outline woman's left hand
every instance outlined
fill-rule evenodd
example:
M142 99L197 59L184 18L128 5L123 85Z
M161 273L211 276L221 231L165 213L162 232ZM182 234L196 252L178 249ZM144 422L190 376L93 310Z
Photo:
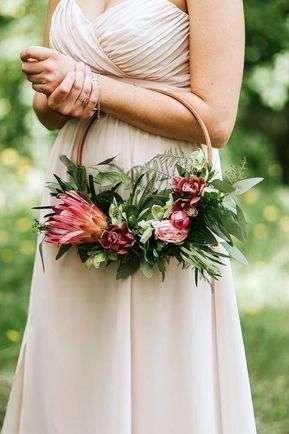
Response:
M48 107L54 111L66 116L73 117L80 119L88 119L92 117L96 110L95 108L97 104L99 96L99 87L93 79L93 75L90 67L80 62L76 66L75 71L68 73L62 82L48 98L47 101Z
M32 86L35 91L45 94L48 96L54 91L63 80L67 73L74 70L76 63L74 59L61 53L56 50L44 47L36 46L32 46L23 50L20 55L22 62L22 71L27 75L27 79L32 83Z

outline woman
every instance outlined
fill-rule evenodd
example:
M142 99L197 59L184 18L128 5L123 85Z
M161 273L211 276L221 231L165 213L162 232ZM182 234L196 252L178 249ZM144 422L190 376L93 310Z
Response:
M55 262L56 245L44 245L46 272L42 271L39 253L36 254L28 317L2 434L256 434L248 375L231 271L229 262L222 269L222 275L213 293L205 280L195 287L193 271L182 270L171 262L163 284L159 275L147 280L139 273L123 281L116 281L113 268L90 272L83 266L73 250ZM96 0L50 0L44 47L29 47L21 52L22 68L35 91L34 109L40 121L49 129L60 129L48 163L48 181L56 173L63 177L65 169L57 158L62 154L73 156L75 146L100 102L101 116L90 128L83 156L83 164L93 164L118 153L118 163L126 169L151 157L158 152L177 146L188 152L202 142L202 133L196 121L184 105L159 91L174 90L193 105L208 127L213 145L214 167L221 173L218 151L228 140L235 121L243 69L244 39L242 0ZM51 200L46 189L43 194L43 204Z

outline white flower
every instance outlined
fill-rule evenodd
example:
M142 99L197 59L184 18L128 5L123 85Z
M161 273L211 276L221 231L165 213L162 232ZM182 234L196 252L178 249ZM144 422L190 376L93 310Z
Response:
M109 214L111 221L112 224L117 224L115 225L121 226L123 219L125 216L122 205L117 203L116 199L114 197L113 201L110 206L109 210Z
M92 255L87 259L85 263L89 268L93 267L97 269L100 268L101 264L106 262L107 261L107 257L106 252L102 252L100 251Z
M207 163L206 156L204 152L200 147L192 152L190 157L192 161L193 168L197 171L201 171L206 165Z

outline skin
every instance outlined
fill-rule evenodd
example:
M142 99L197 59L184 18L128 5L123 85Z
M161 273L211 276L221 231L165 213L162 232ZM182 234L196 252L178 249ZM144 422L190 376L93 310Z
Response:
M48 48L48 36L52 14L59 0L50 0L47 21L44 33L44 47L29 47L21 52L22 69L36 91L33 106L40 121L49 129L60 129L71 116L82 119L89 118L93 113L92 109L101 94L101 110L136 127L155 134L171 138L195 143L204 141L198 125L190 113L182 104L170 97L153 91L118 81L110 77L100 76L100 91L87 68L76 67L76 62L69 57ZM170 0L179 8L189 13L190 19L190 57L191 91L185 95L200 114L209 130L213 146L220 149L227 143L235 123L243 72L245 38L244 33L244 18L242 0ZM78 0L84 14L92 20L105 10L120 2L118 1L105 2L99 0L99 6L95 7L95 0ZM88 98L87 106L83 106L80 101Z

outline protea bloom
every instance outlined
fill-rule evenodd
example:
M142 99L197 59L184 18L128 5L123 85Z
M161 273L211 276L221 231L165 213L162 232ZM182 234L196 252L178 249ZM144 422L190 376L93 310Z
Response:
M106 215L94 204L86 200L75 191L71 190L58 195L60 202L53 207L54 214L50 216L46 224L45 239L46 242L57 244L77 244L97 242L101 236L107 225Z

